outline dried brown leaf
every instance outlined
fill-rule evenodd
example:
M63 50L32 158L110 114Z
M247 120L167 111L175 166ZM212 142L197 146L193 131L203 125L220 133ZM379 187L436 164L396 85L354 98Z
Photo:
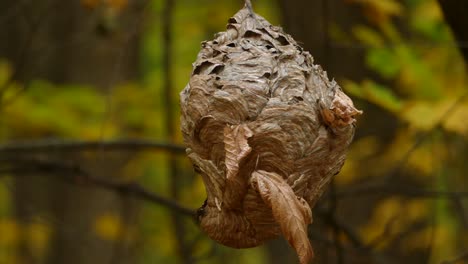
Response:
M298 254L301 263L305 264L312 258L313 252L307 237L307 226L311 221L311 210L333 176L337 174L343 165L348 147L354 135L356 118L360 113L335 81L331 81L319 65L314 64L312 56L301 48L291 36L245 7L230 19L226 31L218 34L214 40L204 42L196 60L190 81L180 95L182 112L181 125L189 156L203 178L207 192L207 201L199 217L201 229L214 240L231 247L241 248L257 246L283 233Z
M226 176L228 180L231 179L237 175L239 171L239 165L242 159L246 157L251 151L251 148L248 143L248 139L253 135L252 131L245 125L238 125L236 126L226 126L224 129L225 158L225 163L227 172Z
M297 197L293 190L284 179L279 176L278 174L264 171L256 171L252 173L252 181L259 192L264 201L267 206L271 207L275 220L279 223L283 234L288 241L295 249L299 258L301 264L308 264L313 257L313 250L307 235L307 225L312 222L312 217L311 210L306 201L302 197Z
M225 163L226 169L226 188L224 196L224 200L227 207L232 208L237 208L241 207L242 201L247 191L247 183L245 175L239 175L239 168L243 159L245 159L252 150L248 143L248 138L252 137L253 133L246 125L242 124L243 125L227 126L224 129Z

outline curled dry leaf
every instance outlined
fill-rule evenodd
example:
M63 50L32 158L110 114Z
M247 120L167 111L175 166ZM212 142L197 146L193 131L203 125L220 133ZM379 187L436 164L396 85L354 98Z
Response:
M245 125L239 125L237 126L226 126L224 129L224 141L226 153L225 152L226 169L227 173L226 174L227 179L231 179L237 175L239 171L239 165L242 159L246 157L250 153L251 149L248 143L247 139L252 136L252 131Z
M282 234L296 250L302 264L308 263L312 255L312 248L307 238L306 226L311 222L311 209L322 193L332 177L338 173L344 163L346 151L354 134L356 116L360 113L334 80L330 81L320 66L313 64L313 57L304 50L287 34L247 8L243 8L230 19L226 31L218 34L215 39L204 43L195 63L189 83L181 93L181 126L189 157L205 183L207 198L203 210L199 210L200 227L208 236L222 244L237 248L253 247Z
M313 256L313 252L307 236L307 225L312 222L312 216L311 209L303 198L297 197L292 189L283 178L276 174L264 171L255 171L252 175L252 183L259 192L266 205L271 208L275 219L280 225L282 233L288 241L295 249L300 259L301 263L308 263Z

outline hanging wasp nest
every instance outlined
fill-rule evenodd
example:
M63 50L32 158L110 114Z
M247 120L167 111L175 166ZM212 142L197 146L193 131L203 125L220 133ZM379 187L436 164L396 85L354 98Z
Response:
M254 247L282 234L296 251L302 264L310 262L313 252L307 234L307 225L312 223L312 208L334 175L339 172L345 160L345 154L354 134L356 116L360 113L334 80L330 81L319 65L314 65L312 56L298 45L293 38L252 11L251 6L247 5L231 18L225 32L218 33L215 40L203 42L202 49L198 55L189 83L180 94L182 111L181 124L188 154L197 172L201 174L207 191L207 200L197 213L201 228L212 239L224 245L236 248Z

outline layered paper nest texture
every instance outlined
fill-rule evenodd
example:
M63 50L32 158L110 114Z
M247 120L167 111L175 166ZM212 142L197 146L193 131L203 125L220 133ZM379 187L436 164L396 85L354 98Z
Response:
M312 56L301 48L292 37L284 33L282 29L271 25L263 18L244 8L231 18L225 32L218 33L215 39L204 43L195 63L189 83L180 94L182 114L181 125L188 155L203 178L207 192L206 217L215 217L217 222L201 219L201 227L214 239L221 243L236 247L246 247L258 245L271 238L283 234L297 251L303 264L311 253L307 247L300 252L301 236L293 233L304 233L312 220L310 211L333 176L338 173L344 163L346 151L354 135L355 116L360 114L335 81L331 81L319 65L314 65ZM235 224L242 229L252 230L253 238L242 238L242 230L236 235L220 235L212 234L217 228L209 225L222 225L225 232L230 232L229 223L223 224L218 221L236 221L237 217L241 223ZM282 203L289 208L288 214L296 215L296 219L292 219L275 206ZM303 227L290 227L296 224ZM217 210L218 216L212 216Z

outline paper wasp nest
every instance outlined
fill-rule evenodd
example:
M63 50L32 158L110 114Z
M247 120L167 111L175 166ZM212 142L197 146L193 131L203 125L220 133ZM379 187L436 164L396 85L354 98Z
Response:
M245 7L230 19L226 32L218 33L215 40L204 42L195 63L190 82L180 94L182 111L181 124L188 155L197 172L201 174L207 191L207 201L197 212L202 230L215 241L234 248L254 247L270 239L283 235L296 251L301 263L308 263L314 254L307 235L307 225L312 222L311 209L322 193L332 177L338 173L344 162L346 150L352 139L355 127L355 116L360 114L351 101L334 81L330 81L320 66L313 64L313 58L288 35Z

